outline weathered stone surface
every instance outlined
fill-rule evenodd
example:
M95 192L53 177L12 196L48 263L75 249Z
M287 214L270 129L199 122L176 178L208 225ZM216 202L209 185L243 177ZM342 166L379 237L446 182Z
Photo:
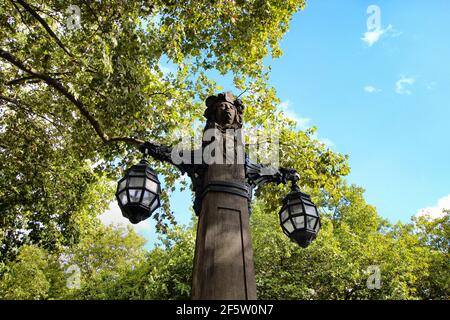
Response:
M203 187L206 191L202 199L201 211L199 216L194 264L192 295L192 299L226 299L247 300L256 299L256 290L252 248L249 227L248 199L245 195L229 192L234 188L225 186L214 189L208 189L208 185L212 184L216 185L231 183L245 185L245 172L243 154L236 153L229 165L227 160L222 164L210 164L203 176ZM221 96L214 96L207 99L208 110L205 115L208 120L207 128L214 126L226 129L239 129L242 125L241 119L242 109L232 103L233 96L228 94ZM241 136L237 135L232 139L231 148L237 149L242 146ZM226 144L226 133L222 131L220 139ZM228 148L224 145L223 152L230 148L229 142Z
M248 200L241 196L224 192L214 192L207 193L203 199L202 211L199 217L193 279L193 290L192 295L193 299L256 299L256 291L253 260L253 255L249 230ZM205 178L205 185L210 181L228 181L233 182L244 181L244 165L211 165Z

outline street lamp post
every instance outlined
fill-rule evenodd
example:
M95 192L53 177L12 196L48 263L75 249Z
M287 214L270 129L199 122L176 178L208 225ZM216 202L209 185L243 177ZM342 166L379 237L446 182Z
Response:
M137 223L149 217L159 206L160 185L156 172L150 168L145 158L149 155L157 160L170 163L189 176L195 193L194 210L199 218L198 223L193 272L192 299L225 299L248 300L256 299L256 290L252 248L249 227L249 207L254 189L268 183L292 183L292 191L285 197L280 213L280 222L283 232L302 247L307 247L316 236L320 228L320 220L316 206L311 201L308 195L301 192L297 185L299 174L293 169L264 166L249 159L245 153L243 137L241 133L244 106L239 99L235 99L230 92L207 97L205 116L207 120L203 135L202 149L191 151L186 151L146 141L140 148L145 157L140 163L127 170L125 177L119 180L116 196L123 215L133 223ZM181 155L184 161L179 161Z

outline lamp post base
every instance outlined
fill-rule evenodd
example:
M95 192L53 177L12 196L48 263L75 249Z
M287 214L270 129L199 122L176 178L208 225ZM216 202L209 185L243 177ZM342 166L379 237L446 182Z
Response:
M252 248L249 227L248 193L238 191L244 188L243 179L244 170L242 165L231 164L233 165L211 165L206 176L205 185L213 185L215 188L205 188L205 193L202 200L202 210L199 216L194 264L192 294L193 300L256 300L256 289ZM222 187L217 187L222 180ZM241 180L241 184L236 182Z

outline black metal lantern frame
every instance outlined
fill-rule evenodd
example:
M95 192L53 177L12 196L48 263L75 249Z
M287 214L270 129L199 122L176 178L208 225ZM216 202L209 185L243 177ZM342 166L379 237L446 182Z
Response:
M321 225L319 214L317 208L311 200L310 196L300 191L300 190L293 180L292 191L287 195L283 201L283 205L279 214L280 220L280 224L284 233L290 238L301 246L306 247L315 239L320 229Z
M201 200L205 189L209 188L209 185L203 185L204 175L207 171L208 165L204 163L199 164L183 163L174 163L171 158L173 149L170 147L149 142L145 142L138 148L144 155L143 161L127 170L125 177L119 180L116 195L122 214L133 223L137 223L150 217L153 212L160 206L160 197L161 189L157 174L148 164L145 158L149 155L157 160L169 163L179 169L182 174L187 173L192 181L192 188L195 192L194 209L198 216L201 211ZM292 191L285 197L280 213L280 222L283 232L291 239L303 247L307 247L316 237L321 225L317 208L311 200L310 196L300 191L297 185L300 176L294 168L276 168L259 164L249 159L247 154L245 159L246 193L250 206L253 190L267 183L283 184L292 183ZM197 151L189 151L192 159ZM231 194L236 190L230 190Z
M125 177L119 180L116 195L122 214L133 223L137 223L150 217L153 212L160 206L160 198L161 190L160 183L158 179L156 171L151 168L145 158L138 164L133 166L128 170L126 172Z

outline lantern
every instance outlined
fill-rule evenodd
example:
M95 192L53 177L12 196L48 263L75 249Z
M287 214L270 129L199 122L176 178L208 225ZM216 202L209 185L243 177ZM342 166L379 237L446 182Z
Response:
M139 164L133 166L126 172L125 177L118 181L116 196L118 203L124 217L128 218L131 223L135 224L150 217L153 212L160 206L160 197L161 189L157 174L148 164L147 160L143 159Z
M280 223L284 233L303 248L306 248L316 237L321 225L317 208L311 200L309 195L302 193L298 187L294 184L291 192L287 195L283 201L283 205L279 213L280 219Z

